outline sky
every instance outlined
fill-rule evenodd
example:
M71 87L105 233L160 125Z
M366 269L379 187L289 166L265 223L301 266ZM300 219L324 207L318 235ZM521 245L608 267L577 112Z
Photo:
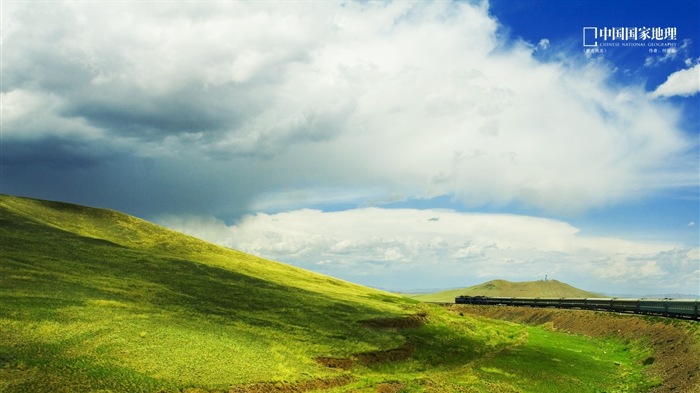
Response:
M495 279L522 281L556 279L586 290L610 294L700 294L700 4L696 0L654 1L635 0L347 1L2 1L0 187L2 193L116 209L216 243L364 285L398 291L464 287Z

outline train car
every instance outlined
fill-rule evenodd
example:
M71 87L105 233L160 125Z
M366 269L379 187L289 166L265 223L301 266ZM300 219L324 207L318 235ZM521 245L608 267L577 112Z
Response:
M624 299L614 298L611 302L611 310L617 312L626 312L637 313L639 305L639 299Z
M473 304L474 300L473 302L474 297L462 295L455 297L455 304Z
M560 307L565 308L572 308L581 309L585 308L586 303L586 299L584 298L561 298L560 303Z
M535 298L534 301L534 306L539 307L559 307L560 305L561 299L559 298Z
M698 306L699 301L691 299L670 299L665 301L666 305L666 309L667 315L677 317L683 317L696 319L700 319L699 311Z
M510 297L487 297L487 304L498 305L513 305L514 303L514 299L516 298Z
M531 306L535 303L533 298L529 298L515 297L516 298L512 298L512 304L516 306Z
M612 298L586 298L584 306L586 309L597 310L605 310L609 311L612 310Z
M487 300L488 298L484 296L471 296L461 295L455 298L455 303L458 304L480 304L482 305L489 304Z
M656 315L667 315L668 312L667 307L667 301L659 299L640 299L638 311L643 314Z

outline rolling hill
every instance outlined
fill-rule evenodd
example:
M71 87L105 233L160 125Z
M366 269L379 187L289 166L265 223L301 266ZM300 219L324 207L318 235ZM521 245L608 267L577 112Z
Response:
M579 289L556 280L520 282L512 282L504 280L493 280L485 283L465 288L453 289L430 294L411 296L414 298L423 301L446 302L454 302L455 297L462 295L473 296L506 297L553 297L557 298L564 297L580 298L597 297L602 297L601 295Z
M545 392L612 391L647 386L640 358L648 350L641 344L568 335L548 328L526 326L474 316L325 276L208 243L115 211L0 194L0 392L189 392L301 392L305 391L352 392L404 391Z
M3 195L0 199L0 234L3 319L0 324L0 340L4 344L0 358L14 367L0 367L0 379L21 387L19 391L59 391L69 380L74 391L120 387L119 391L154 391L162 387L172 389L184 386L220 386L257 381L279 381L301 376L311 379L329 378L329 369L321 368L314 359L320 356L339 356L401 345L401 339L365 328L358 320L403 316L411 300L213 245L115 211ZM99 384L88 376L98 375Z

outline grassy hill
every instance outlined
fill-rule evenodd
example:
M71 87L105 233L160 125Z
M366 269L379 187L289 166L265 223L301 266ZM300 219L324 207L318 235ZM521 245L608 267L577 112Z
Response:
M567 297L577 298L602 297L601 295L579 289L556 280L520 282L512 282L504 280L493 280L485 283L465 288L446 290L437 293L413 296L411 297L423 301L448 302L454 302L455 297L462 295L473 296L506 297L552 297L556 298Z
M592 339L460 313L219 247L118 212L0 194L0 392L291 392L311 391L348 392L406 391L543 392L614 391L641 388L649 382L642 376L644 345L608 338Z

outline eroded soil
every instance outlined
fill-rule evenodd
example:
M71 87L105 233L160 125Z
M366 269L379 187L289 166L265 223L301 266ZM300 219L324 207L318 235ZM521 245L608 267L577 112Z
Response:
M315 360L320 364L330 368L335 368L347 370L357 365L368 366L384 363L402 361L410 358L415 352L416 348L414 343L407 342L401 347L378 351L372 351L357 354L351 357L345 358L320 357Z
M352 356L344 358L324 357L315 358L317 362L326 367L348 370L358 365L367 366L383 363L400 361L408 359L415 353L416 347L414 343L407 341L401 347L378 351L374 351L359 353ZM403 317L366 320L361 322L365 326L376 329L397 329L418 328L426 323L426 315L422 314L418 314Z

